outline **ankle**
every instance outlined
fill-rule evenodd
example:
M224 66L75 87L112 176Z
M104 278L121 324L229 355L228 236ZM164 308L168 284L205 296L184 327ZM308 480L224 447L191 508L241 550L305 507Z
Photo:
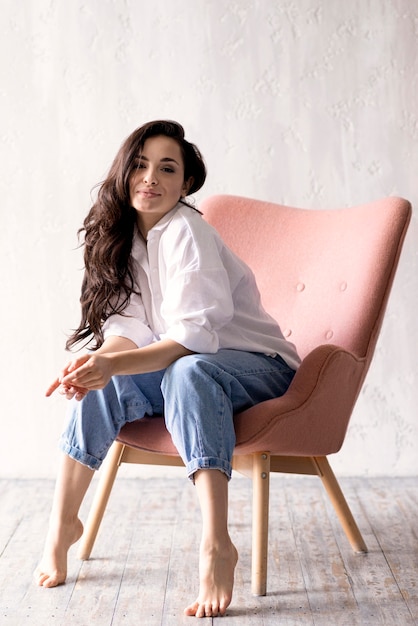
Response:
M213 537L206 537L202 538L200 545L201 551L207 554L213 554L224 553L234 549L234 546L230 537L229 534L227 534L220 537L219 536Z
M50 516L49 523L49 528L70 528L76 526L81 523L79 519L78 515L74 514L62 513L56 513L52 512Z

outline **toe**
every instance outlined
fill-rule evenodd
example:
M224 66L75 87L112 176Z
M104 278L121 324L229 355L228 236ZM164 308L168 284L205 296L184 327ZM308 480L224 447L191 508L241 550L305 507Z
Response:
M198 618L210 617L212 616L211 605L207 603L197 603L197 607L196 609L195 616Z
M35 581L38 586L43 586L44 582L47 580L48 576L47 574L40 572L35 572L34 577Z
M231 602L226 599L225 599L221 601L219 605L218 610L219 615L224 616L230 603Z
M214 603L213 602L211 609L212 607L212 616L215 617L220 616L218 615L223 615L222 611L218 602Z
M199 606L199 604L196 600L196 602L192 604L184 609L184 614L188 616L196 616L196 613Z

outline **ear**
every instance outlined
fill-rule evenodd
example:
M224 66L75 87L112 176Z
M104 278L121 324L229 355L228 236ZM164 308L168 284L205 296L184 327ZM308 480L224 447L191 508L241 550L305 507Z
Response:
M182 196L183 198L188 195L189 191L193 184L194 180L194 178L190 176L188 180L184 182L182 189Z

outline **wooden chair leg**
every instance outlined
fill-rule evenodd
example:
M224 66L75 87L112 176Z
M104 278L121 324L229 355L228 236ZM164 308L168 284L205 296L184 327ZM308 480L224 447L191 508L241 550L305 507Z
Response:
M358 553L367 553L368 549L344 496L337 480L332 470L326 457L312 457L316 466L318 474L321 479L344 531L354 551Z
M87 520L78 553L78 558L82 560L88 560L90 556L108 501L120 464L120 460L125 446L117 441L113 443L103 467L99 482Z
M270 455L267 453L258 453L253 455L253 469L252 473L253 489L253 516L252 539L252 594L259 596L266 596L267 578L268 538L269 512L269 495L270 473Z

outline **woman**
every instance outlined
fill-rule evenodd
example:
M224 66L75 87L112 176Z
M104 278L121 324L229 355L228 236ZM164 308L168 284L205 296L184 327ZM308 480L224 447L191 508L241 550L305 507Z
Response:
M82 318L78 328L67 342L67 347L94 340L93 350L70 361L46 392L50 396L57 389L71 401L66 428L61 440L62 456L43 559L35 574L39 585L52 587L65 582L68 548L81 537L83 528L77 514L95 469L99 468L110 446L125 423L147 416L164 414L167 427L197 489L203 522L200 552L200 586L197 599L185 609L185 614L199 617L223 615L231 601L237 553L227 530L228 484L235 441L233 413L285 392L300 361L292 344L286 342L276 322L263 309L252 272L224 244L216 231L202 219L201 214L184 199L202 187L206 177L205 165L197 147L185 140L183 128L175 122L155 121L138 128L123 143L84 223L85 269L81 298Z

